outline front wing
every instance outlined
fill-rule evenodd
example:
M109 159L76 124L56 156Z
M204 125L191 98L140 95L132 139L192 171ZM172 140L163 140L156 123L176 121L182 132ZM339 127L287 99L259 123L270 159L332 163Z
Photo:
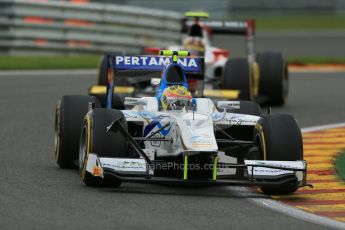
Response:
M155 161L151 161L151 165L141 158L103 158L94 153L90 153L87 163L86 171L87 171L94 176L103 178L106 176L114 177L125 182L150 183L186 184L197 185L225 185L248 186L278 186L291 183L297 183L298 187L311 186L306 183L306 173L307 165L306 161L275 161L253 160L245 160L243 164L222 163L217 161L216 157L213 164L213 172L211 177L207 179L188 179L188 156L184 156L183 174L183 178L158 177L154 175L154 167ZM245 169L245 177L237 179L226 178L226 172L224 175L224 169Z

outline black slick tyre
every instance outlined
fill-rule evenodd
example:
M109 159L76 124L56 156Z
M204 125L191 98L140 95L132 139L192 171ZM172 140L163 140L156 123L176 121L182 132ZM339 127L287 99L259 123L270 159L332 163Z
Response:
M269 52L261 53L256 55L256 60L259 66L260 73L259 84L259 95L263 96L268 98L267 104L274 105L280 106L285 104L288 96L288 92L289 84L287 64L285 62L281 53Z
M58 165L62 168L74 168L75 166L74 161L78 159L79 141L81 130L81 128L85 114L87 114L90 103L94 103L97 107L99 104L96 98L91 96L77 95L71 95L67 96L63 96L58 102L56 107L55 118L55 158Z
M249 64L247 60L242 58L240 59L230 59L226 62L223 75L221 79L221 88L226 89L240 90L239 100L253 100L252 84L251 79L250 68Z
M277 115L273 115L260 118L256 126L255 126L253 139L260 149L262 160L283 161L292 161L303 160L303 145L301 132L294 118L290 115L284 115L281 114ZM297 182L282 185L280 186L264 186L260 188L265 194L289 194L294 192L298 189Z
M234 112L234 113L250 115L257 116L261 116L261 110L260 106L256 102L250 101L240 101L240 109L232 111Z
M89 153L94 153L98 155L98 157L113 157L124 158L128 157L128 142L124 135L120 131L112 132L106 132L108 126L115 120L120 119L123 126L127 128L126 122L123 113L117 110L101 109L94 109L88 113L85 117L83 124L82 132L80 140L79 157L79 167L82 179L85 184L89 186L106 186L115 187L120 185L121 181L107 175L103 178L93 176L92 174L86 171L86 166Z
M107 60L106 55L103 55L100 60L98 68L98 82L97 80L98 85L103 85L104 87L107 83L108 74L107 65Z
M98 73L97 84L100 86L106 86L108 82L107 55L103 55L100 59L100 60L98 68ZM114 94L113 97L113 103L112 107L118 109L123 109L125 108L124 103L124 98L122 95L118 94ZM115 76L114 83L115 83L115 87L118 86L131 86L128 82L126 78L122 77L116 78ZM102 102L103 107L105 107L106 101L106 95L98 95L98 99Z

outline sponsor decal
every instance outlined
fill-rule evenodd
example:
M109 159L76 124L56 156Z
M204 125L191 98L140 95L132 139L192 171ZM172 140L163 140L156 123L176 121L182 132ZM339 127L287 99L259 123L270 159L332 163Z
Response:
M168 57L141 56L115 56L115 70L126 70L131 69L136 70L162 70L166 66L172 62L172 58ZM202 60L201 58L179 58L178 62L182 67L185 71L192 72L200 72L201 68L200 64Z
M124 160L120 159L112 159L111 161L107 162L102 162L102 167L111 168L115 170L124 171L145 171L146 169L146 163L143 161L136 160L134 159L132 160L128 159Z
M192 146L192 147L196 148L205 147L213 147L213 143L212 138L209 134L205 133L201 133L203 134L193 135L189 140Z
M161 145L161 141L150 141L151 146L158 147L162 146ZM162 135L158 133L158 134L153 135L151 138L163 138L163 136Z
M241 118L244 116L234 115L230 116L232 117L224 116L224 114L222 113L217 112L212 114L212 118L215 120L218 120L222 118L223 117L222 121L226 121L231 123L232 124L240 125L245 121Z
M295 173L294 172L294 170L301 170L305 169L305 166L303 161L289 161L285 162L279 161L263 161L245 160L245 165L256 165L253 170L253 166L248 166L248 174L250 175L259 176L272 176ZM268 166L282 168L280 169L266 168L270 167Z
M241 118L232 118L229 120L232 124L233 123L237 125L241 125L243 121Z
M240 114L232 115L228 115L224 116L223 113L222 113L217 112L212 114L212 119L217 120L221 119L221 121L228 122L231 124L236 125L255 125L257 122L258 121L251 118L246 118L246 115L238 115ZM220 118L225 117L222 119Z
M165 118L169 116L165 116L161 115L151 121L144 129L144 136L147 136L156 126L159 129L161 129L164 125L161 124L161 121ZM167 128L160 131L160 133L164 136L165 136L169 133L172 126L172 124L170 124Z
M248 175L255 176L276 176L290 174L294 173L293 171L289 170L274 169L262 167L254 167L254 169L252 169L252 166L249 166L247 172L248 170Z
M229 117L231 118L225 117L224 121L225 120L237 125L240 125L244 122L242 118L244 117L241 115L232 115L234 116Z
M267 166L276 167L284 169L297 169L301 170L305 169L305 167L302 161L285 162L273 161L266 161L268 162L262 161L248 161L247 160L248 164L253 164L252 162L257 165Z

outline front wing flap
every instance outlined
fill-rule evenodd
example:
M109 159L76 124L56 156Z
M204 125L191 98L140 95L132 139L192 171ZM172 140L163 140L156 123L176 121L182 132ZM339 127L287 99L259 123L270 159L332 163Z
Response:
M148 183L160 183L183 184L202 184L225 185L256 186L271 185L278 186L286 183L297 182L299 187L310 186L306 182L306 173L307 165L306 161L275 161L253 160L245 160L244 164L240 164L216 162L217 167L212 178L208 179L198 180L193 179L189 180L188 177L182 178L158 177L154 176L154 161L149 165L143 158L106 158L100 157L96 154L90 152L86 169L91 175L103 178L106 175L115 177L120 180L129 182ZM229 169L235 169L244 168L246 172L244 177L239 179L228 179L224 178L224 168ZM217 180L217 173L222 176Z

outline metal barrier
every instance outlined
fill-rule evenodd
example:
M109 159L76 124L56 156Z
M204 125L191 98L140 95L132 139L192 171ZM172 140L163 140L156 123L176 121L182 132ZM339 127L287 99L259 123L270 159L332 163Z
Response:
M315 13L336 14L344 15L345 11L345 0L256 0L258 1L250 0L88 0L91 2L121 2L122 4L140 6L151 6L152 8L163 9L168 9L180 12L183 12L187 10L201 9L210 13L213 19L217 18L222 19L237 16L250 15L265 16L269 14L274 15L302 14L310 14L315 15Z
M135 54L141 52L142 48L146 46L166 46L179 43L180 37L179 32L181 28L180 20L183 15L170 11L155 10L144 8L134 7L110 4L92 3L84 4L74 4L70 2L56 1L52 2L15 0L0 0L0 53L13 54L53 54L98 53L110 52L133 53Z

